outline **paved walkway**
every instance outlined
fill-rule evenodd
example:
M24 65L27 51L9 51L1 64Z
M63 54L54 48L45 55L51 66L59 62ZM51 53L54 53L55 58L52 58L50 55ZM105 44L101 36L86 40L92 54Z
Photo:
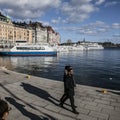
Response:
M7 100L9 104L12 108L8 117L8 120L120 120L120 91L107 90L107 93L104 93L100 92L104 89L100 88L90 87L81 85L77 85L75 89L76 93L75 98L75 102L77 106L77 110L79 111L79 115L77 115L71 112L71 109L69 101L63 106L66 108L62 108L58 106L60 97L62 96L63 92L63 82L56 81L50 80L43 78L31 76L28 76L24 74L18 73L4 69L4 68L0 67L0 97L1 97Z

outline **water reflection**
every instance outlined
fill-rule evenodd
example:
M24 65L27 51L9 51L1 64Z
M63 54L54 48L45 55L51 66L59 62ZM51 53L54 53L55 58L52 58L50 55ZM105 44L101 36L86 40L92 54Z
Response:
M0 66L4 66L8 68L9 69L13 69L14 67L11 62L11 58L9 57L0 57Z
M0 57L0 65L7 67L9 69L18 71L22 72L21 71L25 73L29 71L29 73L33 73L37 71L41 71L44 70L41 68L45 68L44 69L47 68L52 67L54 68L58 62L56 61L58 61L58 57Z

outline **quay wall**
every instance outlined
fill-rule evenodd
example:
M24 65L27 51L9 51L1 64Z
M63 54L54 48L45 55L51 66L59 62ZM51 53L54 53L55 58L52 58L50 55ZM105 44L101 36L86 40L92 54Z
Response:
M51 120L119 120L120 116L120 91L118 91L106 89L94 87L81 85L77 85L75 89L75 104L77 107L77 111L80 113L77 115L73 113L72 114L72 109L71 109L69 100L67 100L65 106L64 104L64 108L59 107L59 101L64 92L63 83L64 82L52 80L44 78L32 76L8 70L4 67L0 67L0 97L8 102L9 105L12 109L8 117L8 120L16 120L14 119L21 120L46 120L44 119Z

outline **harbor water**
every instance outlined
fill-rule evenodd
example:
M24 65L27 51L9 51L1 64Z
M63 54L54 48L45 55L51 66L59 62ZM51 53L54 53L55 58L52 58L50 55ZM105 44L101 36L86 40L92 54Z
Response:
M74 77L76 81L77 84L92 86L106 88L118 90L120 90L120 49L106 49L102 50L96 50L86 51L59 53L58 54L56 57L6 57L0 56L0 65L5 66L9 69L15 71L32 75L40 77L42 77L54 80L62 81L63 77L63 73L65 65L72 65L74 72Z

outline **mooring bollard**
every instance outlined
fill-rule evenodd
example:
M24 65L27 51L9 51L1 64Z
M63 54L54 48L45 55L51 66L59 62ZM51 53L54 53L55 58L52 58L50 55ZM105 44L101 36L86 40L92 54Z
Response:
M27 75L26 78L30 79L30 75Z
M107 90L103 89L102 92L103 93L105 93L106 95L107 91Z

